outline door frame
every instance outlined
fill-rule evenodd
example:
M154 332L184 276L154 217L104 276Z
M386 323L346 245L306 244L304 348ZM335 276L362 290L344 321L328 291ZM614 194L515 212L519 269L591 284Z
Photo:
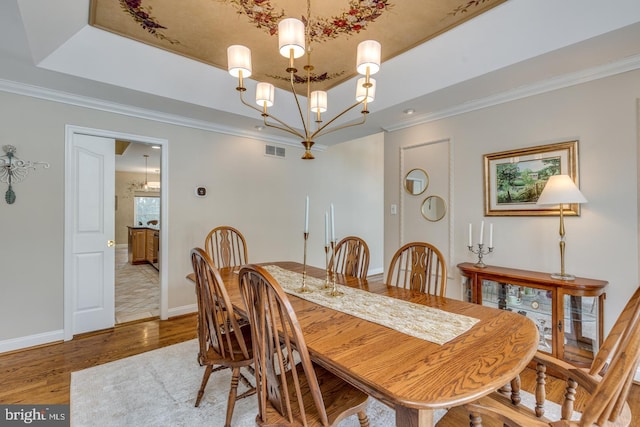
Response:
M63 323L64 339L66 341L73 339L73 303L76 290L71 274L72 262L72 233L71 214L74 204L72 185L73 176L71 172L72 158L72 144L75 135L79 134L116 139L122 139L140 143L158 145L162 147L161 164L161 187L160 191L161 197L161 217L162 225L160 231L160 254L168 254L168 233L169 223L168 200L168 140L152 137L72 125L65 125L65 194L64 207L65 211L64 232L64 315ZM159 279L160 283L160 318L165 321L168 317L168 262L163 259L160 263Z

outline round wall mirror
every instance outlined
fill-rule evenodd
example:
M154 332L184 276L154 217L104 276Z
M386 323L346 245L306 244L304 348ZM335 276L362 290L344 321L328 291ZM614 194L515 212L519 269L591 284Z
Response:
M405 189L409 194L414 195L418 195L423 193L427 188L429 184L429 178L427 173L421 169L417 168L411 170L406 174L404 182Z
M446 203L442 197L433 195L426 198L423 202L421 208L421 212L424 218L430 221L435 222L441 220L445 216L447 208Z

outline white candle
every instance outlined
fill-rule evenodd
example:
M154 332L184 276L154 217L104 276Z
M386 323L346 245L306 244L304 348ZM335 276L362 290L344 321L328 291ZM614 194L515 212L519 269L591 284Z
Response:
M304 232L307 233L308 233L309 220L309 197L307 194L306 198L305 211L305 219Z
M472 225L473 224L469 223L468 232L468 246L471 247L472 247Z
M330 205L331 221L331 240L334 242L336 242L335 231L334 212L334 205L332 204Z
M493 223L490 224L489 237L489 248L493 248Z
M481 224L479 239L479 244L483 245L483 237L484 225L484 221L482 221Z
M329 246L329 215L327 211L325 211L325 246Z

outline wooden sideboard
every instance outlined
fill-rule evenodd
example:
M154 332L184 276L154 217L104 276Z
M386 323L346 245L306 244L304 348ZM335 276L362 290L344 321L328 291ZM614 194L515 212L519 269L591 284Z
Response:
M548 273L493 266L477 267L472 263L462 263L457 265L465 279L465 296L467 301L517 312L532 319L537 325L540 333L539 350L580 366L589 366L603 339L603 318L606 281L578 277L570 281L554 279Z
M159 240L159 230L146 227L134 227L128 226L128 261L133 265L145 263L155 264L158 260Z

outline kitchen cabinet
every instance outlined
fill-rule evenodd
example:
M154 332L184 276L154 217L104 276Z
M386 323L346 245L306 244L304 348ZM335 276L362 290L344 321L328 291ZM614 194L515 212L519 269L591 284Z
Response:
M158 259L159 239L159 230L146 227L128 227L129 231L128 236L128 262L134 265L138 264L149 263L153 265L157 264Z

